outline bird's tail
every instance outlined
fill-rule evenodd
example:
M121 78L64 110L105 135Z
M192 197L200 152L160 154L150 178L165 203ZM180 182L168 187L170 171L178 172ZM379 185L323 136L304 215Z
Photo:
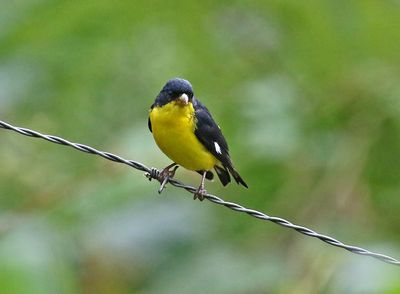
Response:
M225 186L231 182L230 176L228 171L224 168L216 165L214 168L220 180L224 187Z
M232 167L234 166L229 166L228 169L231 174L237 183L242 185L247 188L248 188L247 184L245 182L241 177L237 171Z

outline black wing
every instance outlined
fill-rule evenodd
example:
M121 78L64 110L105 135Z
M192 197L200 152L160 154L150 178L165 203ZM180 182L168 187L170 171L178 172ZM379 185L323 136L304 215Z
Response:
M230 158L228 145L218 125L216 124L207 108L199 101L193 98L193 104L195 111L195 120L196 124L195 129L195 135L206 148L210 152L223 164L223 168L215 167L217 173L224 186L230 182L229 172L233 176L237 183L241 184L247 188L247 185L236 170L234 168Z
M148 120L148 127L150 131L151 133L152 131L152 127L150 117L149 115ZM153 103L150 108L150 111L153 109L154 105Z
M150 119L150 116L148 119L148 127L150 131L151 133L152 131L152 127Z
M218 125L216 124L207 108L199 101L193 98L193 104L195 111L195 135L199 140L206 148L210 152L225 166L231 166L231 161L229 155L229 149L226 141Z

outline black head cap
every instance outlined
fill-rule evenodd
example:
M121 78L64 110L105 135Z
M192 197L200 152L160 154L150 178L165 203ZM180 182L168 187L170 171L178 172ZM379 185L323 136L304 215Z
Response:
M189 97L189 101L191 101L193 97L193 91L192 86L189 81L179 78L173 78L166 83L157 97L155 103L156 105L161 106L166 104L178 98L183 94L185 94Z

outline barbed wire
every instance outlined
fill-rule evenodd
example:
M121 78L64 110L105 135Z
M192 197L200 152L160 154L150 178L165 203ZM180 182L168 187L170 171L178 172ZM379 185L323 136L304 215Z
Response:
M300 233L310 237L316 238L326 243L346 250L359 255L369 256L385 262L399 266L400 262L394 258L383 254L373 252L356 246L348 245L329 236L323 235L303 226L297 225L279 217L270 216L257 210L246 208L233 202L226 201L214 195L208 193L203 196L211 202L224 206L232 210L245 213L251 216L265 221L269 221L284 227L290 228ZM150 168L139 162L125 159L117 155L107 152L101 151L86 145L78 143L74 143L59 137L51 135L46 135L30 129L14 126L0 120L0 128L16 132L22 135L35 138L39 138L58 144L71 147L83 152L100 156L108 160L119 163L124 164L146 173L145 175L150 179L158 179L159 171L154 168ZM172 178L168 180L169 183L176 187L182 188L191 193L195 193L197 189Z

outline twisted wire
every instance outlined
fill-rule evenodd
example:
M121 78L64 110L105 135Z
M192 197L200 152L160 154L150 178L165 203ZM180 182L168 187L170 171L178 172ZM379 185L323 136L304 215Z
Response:
M266 221L269 221L281 226L292 229L300 233L310 237L316 238L326 243L346 250L355 254L369 256L384 262L400 266L400 261L386 255L370 251L356 246L348 245L338 240L326 235L320 234L306 227L294 224L282 218L271 216L256 210L247 208L233 202L229 202L222 199L217 196L208 193L203 196L211 202L224 206L235 211L244 213L256 218ZM148 167L139 162L125 159L117 155L107 152L101 151L86 145L78 143L74 143L62 138L55 136L42 134L36 131L21 127L17 127L2 121L0 121L0 128L16 132L23 135L30 137L43 139L53 143L71 147L75 149L83 152L100 156L108 160L119 163L124 164L146 173L145 175L150 179L159 179L160 172L157 169ZM182 188L191 193L195 193L197 189L191 186L185 184L175 179L169 179L168 182L175 187Z

